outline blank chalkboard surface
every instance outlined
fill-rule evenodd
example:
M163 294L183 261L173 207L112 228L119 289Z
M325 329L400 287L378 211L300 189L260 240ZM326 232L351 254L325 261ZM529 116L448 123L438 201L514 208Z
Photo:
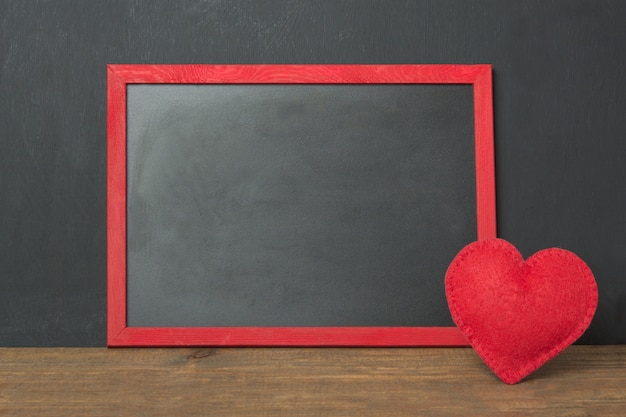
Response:
M126 107L125 244L125 300L112 300L125 305L125 329L222 328L335 328L385 328L452 327L443 286L445 270L459 249L477 238L476 156L474 91L472 83L411 83L390 74L382 78L385 82L351 83L352 77L338 82L321 67L262 68L272 74L296 72L298 81L321 69L320 82L222 83L214 72L230 72L231 67L194 67L194 71L210 72L212 83L166 81L162 83L127 83L124 102ZM407 73L433 72L446 81L451 66L404 67ZM363 75L388 67L347 67L350 72ZM351 344L341 337L300 344ZM200 344L227 342L211 336ZM161 77L162 66L147 71ZM188 71L174 66L173 77ZM110 168L110 178L117 181L119 172ZM252 337L236 344L260 343ZM112 119L121 107L110 107ZM172 343L146 339L147 344Z

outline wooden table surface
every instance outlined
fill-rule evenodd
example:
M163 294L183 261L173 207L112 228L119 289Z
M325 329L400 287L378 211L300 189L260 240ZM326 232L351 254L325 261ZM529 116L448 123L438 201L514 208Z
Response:
M469 348L295 348L143 349L69 348L0 348L0 416L331 416L626 416L626 346L573 346L518 385L509 386L499 381Z

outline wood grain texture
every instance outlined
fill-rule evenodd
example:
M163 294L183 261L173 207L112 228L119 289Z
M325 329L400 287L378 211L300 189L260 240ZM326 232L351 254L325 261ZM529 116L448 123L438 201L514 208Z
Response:
M267 346L312 347L328 346L337 347L387 347L446 346L450 347L469 346L468 341L457 327L132 327L128 326L122 331L109 337L109 347L124 347L141 346L145 347L208 346L218 347L223 346L252 346L256 347Z
M126 321L126 306L115 301L126 298L125 274L126 268L126 142L126 83L113 71L111 67L107 67L107 132L108 136L107 145L107 172L116 174L107 176L107 292L108 296L107 303L108 312L107 331L109 338L120 333L124 329Z
M491 66L487 64L469 65L346 65L282 65L276 64L244 65L137 65L113 64L107 66L109 74L113 73L128 83L174 83L187 84L232 83L242 84L291 83L321 84L336 83L354 83L359 84L376 83L465 84L473 84L478 80L483 81L486 75L490 78Z
M0 348L0 415L15 416L175 416L239 416L244 415L267 416L378 416L382 415L413 416L476 416L495 415L518 416L619 416L626 408L626 346L573 346L518 385L505 385L490 372L470 348L425 349L292 349L286 348L202 349Z

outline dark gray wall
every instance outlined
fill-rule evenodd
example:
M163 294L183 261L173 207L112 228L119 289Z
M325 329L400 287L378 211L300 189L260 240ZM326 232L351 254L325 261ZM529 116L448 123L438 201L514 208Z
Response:
M561 1L305 1L98 1L0 1L0 345L97 346L105 344L106 310L106 238L105 234L106 124L105 64L119 63L489 63L493 65L499 235L517 245L526 257L540 248L558 246L573 250L590 265L599 284L600 302L594 322L581 341L587 343L626 343L626 189L626 126L622 120L626 111L626 2L589 0Z

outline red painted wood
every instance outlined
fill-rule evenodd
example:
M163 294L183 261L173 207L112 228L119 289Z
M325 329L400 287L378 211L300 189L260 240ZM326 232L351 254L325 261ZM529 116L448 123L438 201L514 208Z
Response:
M114 345L118 335L126 329L126 161L126 81L115 72L110 66L107 70L107 108L108 114L107 127L108 131L107 154L107 300L107 337L109 345Z
M495 164L493 130L492 83L492 73L490 65L482 65L473 84L474 88L475 128L476 187L478 239L496 238L496 212L495 189Z
M477 211L477 239L496 237L495 179L493 141L492 79L490 65L108 65L108 132L107 221L108 311L107 340L109 346L379 346L468 346L465 338L456 327L281 327L139 328L126 326L126 84L161 83L194 84L229 83L245 84L280 83L335 84L347 83L354 84L472 84L474 91Z
M457 327L431 327L427 328L409 327L230 327L208 328L137 328L129 327L115 337L110 346L295 346L303 347L326 346L342 347L347 346L379 347L426 346L467 346L467 340Z
M490 65L111 65L110 67L128 84L159 83L200 84L223 83L253 84L274 83L295 83L318 84L349 83L357 84L380 83L459 84L472 84L489 69Z

